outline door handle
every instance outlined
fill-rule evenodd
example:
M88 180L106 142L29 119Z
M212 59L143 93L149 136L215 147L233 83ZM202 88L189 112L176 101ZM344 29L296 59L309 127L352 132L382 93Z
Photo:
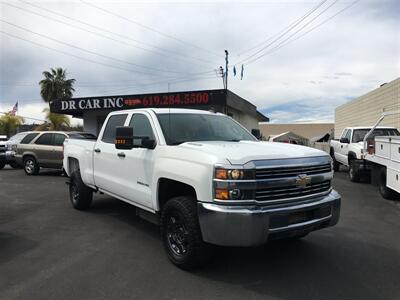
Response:
M99 153L102 151L98 148L96 148L95 147L94 152Z
M123 158L126 157L125 153L124 152L120 152L116 155L119 155L117 156Z

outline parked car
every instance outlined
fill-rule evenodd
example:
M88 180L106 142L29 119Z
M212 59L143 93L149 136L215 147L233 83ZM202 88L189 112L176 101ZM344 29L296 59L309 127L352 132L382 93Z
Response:
M339 220L341 198L331 185L333 174L330 155L322 151L298 145L266 142L260 141L233 119L223 114L196 110L178 109L139 109L113 112L108 115L97 140L65 140L64 145L64 168L69 177L69 190L72 206L78 210L88 209L92 202L93 192L103 192L137 207L137 214L160 225L163 243L170 260L179 267L187 269L203 264L208 258L210 244L226 246L257 246L273 239L286 238L301 238L312 231L335 225Z
M6 164L5 154L6 152L6 143L8 139L6 135L0 135L0 169L3 169Z
M11 167L16 169L22 167L16 162L15 155L17 147L17 146L26 135L30 133L31 132L20 132L11 137L10 138L5 144L6 149L5 154L5 163L10 165Z
M344 129L339 140L331 140L330 145L330 153L333 160L334 170L338 171L341 164L349 167L349 177L351 181L358 182L363 175L368 176L370 173L370 166L364 159L365 153L363 149L365 145L363 141L365 136L372 128L372 126L367 127L348 127ZM396 136L400 135L399 131L393 127L376 127L369 138L377 136Z
M63 146L64 140L69 138L78 139L96 139L96 136L90 133L78 132L44 131L46 132L32 132L26 135L17 146L15 157L17 163L22 165L27 175L37 175L41 167L45 168L62 169L63 163Z

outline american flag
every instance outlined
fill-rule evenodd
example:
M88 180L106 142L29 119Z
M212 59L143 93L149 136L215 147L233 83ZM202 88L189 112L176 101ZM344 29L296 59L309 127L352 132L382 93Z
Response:
M13 108L10 112L11 117L12 116L15 116L18 110L18 101L17 101Z

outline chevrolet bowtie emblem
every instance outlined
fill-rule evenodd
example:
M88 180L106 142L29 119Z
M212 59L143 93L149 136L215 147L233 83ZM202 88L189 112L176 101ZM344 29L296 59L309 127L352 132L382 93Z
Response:
M300 176L299 174L295 181L296 185L297 185L303 188L307 186L311 181L311 179L308 175L304 174L300 174Z

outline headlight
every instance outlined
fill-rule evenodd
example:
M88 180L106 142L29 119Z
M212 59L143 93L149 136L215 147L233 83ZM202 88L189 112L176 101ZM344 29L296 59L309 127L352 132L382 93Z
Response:
M234 169L230 169L216 168L215 171L215 176L213 176L217 179L226 180L232 180L251 179L253 177L250 171L251 170Z
M226 168L220 167L219 166L215 168L214 179L214 199L219 200L243 200L250 199L254 198L254 190L244 189L244 190L240 188L241 180L255 180L255 169Z

